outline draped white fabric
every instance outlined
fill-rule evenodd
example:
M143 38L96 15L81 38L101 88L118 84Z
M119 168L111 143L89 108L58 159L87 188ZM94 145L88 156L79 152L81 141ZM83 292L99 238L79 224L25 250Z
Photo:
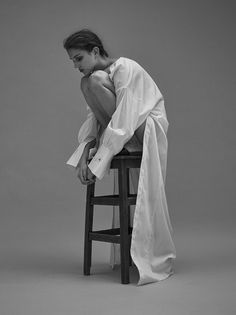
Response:
M136 206L131 209L131 220L133 227L131 246L131 256L139 272L139 278L138 285L164 280L173 273L173 261L176 257L176 252L172 237L172 228L169 216L165 192L165 182L168 144L167 139L168 122L164 105L164 99L154 81L140 65L131 59L120 57L110 68L110 78L114 83L116 94L116 110L113 115L110 122L100 138L98 150L92 152L93 159L88 166L99 180L108 173L112 157L124 147L129 151L143 151L140 170L134 169L130 171L132 191L137 193ZM79 147L67 162L68 165L77 166L84 147L91 137L96 137L96 123L90 113L79 133ZM135 139L134 132L146 119L146 124L142 149ZM119 263L119 253L117 245L112 244L110 261L111 265ZM112 227L119 226L118 208L114 206ZM114 172L114 189L117 190L117 176Z

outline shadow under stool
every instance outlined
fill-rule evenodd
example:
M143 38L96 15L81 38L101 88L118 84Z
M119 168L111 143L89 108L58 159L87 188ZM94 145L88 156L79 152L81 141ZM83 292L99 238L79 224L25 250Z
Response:
M95 196L95 186L96 182L87 186L86 205L85 225L84 242L84 275L90 275L92 248L92 241L96 241L121 244L120 245L121 284L129 284L129 267L132 263L130 252L131 239L132 233L132 228L130 225L130 205L135 205L137 194L130 194L129 177L129 168L140 168L142 156L142 152L134 152L130 153L127 151L123 150L112 158L110 169L118 169L118 180L119 194L109 195ZM94 205L104 205L111 206L115 205L119 207L120 228L114 228L110 229L93 231L93 223Z

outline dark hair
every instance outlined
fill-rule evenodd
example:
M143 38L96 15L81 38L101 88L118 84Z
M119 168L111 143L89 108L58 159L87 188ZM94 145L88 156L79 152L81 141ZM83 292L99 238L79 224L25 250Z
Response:
M63 41L63 45L66 50L73 48L77 48L91 52L94 47L98 47L100 52L100 55L108 57L108 54L104 48L102 43L98 36L90 30L88 29L83 29L81 30L71 34Z

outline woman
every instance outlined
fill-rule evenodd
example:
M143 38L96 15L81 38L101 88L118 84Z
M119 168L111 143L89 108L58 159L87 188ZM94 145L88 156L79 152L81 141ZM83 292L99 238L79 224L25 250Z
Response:
M137 199L133 217L133 228L131 244L131 256L139 272L139 285L162 280L173 274L172 263L176 256L175 247L172 238L172 228L169 217L164 187L165 183L167 154L167 140L166 135L168 126L163 97L155 83L148 73L135 61L125 57L111 58L105 50L99 37L88 29L83 29L69 36L64 42L64 46L76 69L80 70L84 75L81 80L81 90L87 103L88 116L81 128L78 135L79 146L67 162L78 170L78 176L82 184L91 184L96 178L101 179L109 172L110 163L114 155L118 154L123 149L130 151L143 151L140 171L131 168L131 176L134 189L137 193ZM117 223L117 213L113 212L113 228ZM113 248L113 264L116 260L115 256L117 249ZM93 159L88 163L89 158Z

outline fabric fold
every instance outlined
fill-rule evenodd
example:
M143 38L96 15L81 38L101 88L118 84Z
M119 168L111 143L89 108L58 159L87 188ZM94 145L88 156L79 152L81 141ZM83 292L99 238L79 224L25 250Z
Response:
M130 218L133 228L131 243L131 257L139 272L139 277L138 286L163 280L167 278L173 274L173 261L176 257L176 250L173 241L173 230L169 216L165 191L167 148L168 148L166 134L168 123L164 117L159 117L153 112L147 119L144 137L142 160L140 169L130 169L130 183L131 193L137 193L137 198L136 205L131 208ZM115 265L120 264L120 249L118 244L111 244L110 259L110 264L113 269ZM112 228L119 227L119 208L115 206L113 210ZM114 175L114 193L118 193L117 170ZM160 122L164 123L164 127Z

